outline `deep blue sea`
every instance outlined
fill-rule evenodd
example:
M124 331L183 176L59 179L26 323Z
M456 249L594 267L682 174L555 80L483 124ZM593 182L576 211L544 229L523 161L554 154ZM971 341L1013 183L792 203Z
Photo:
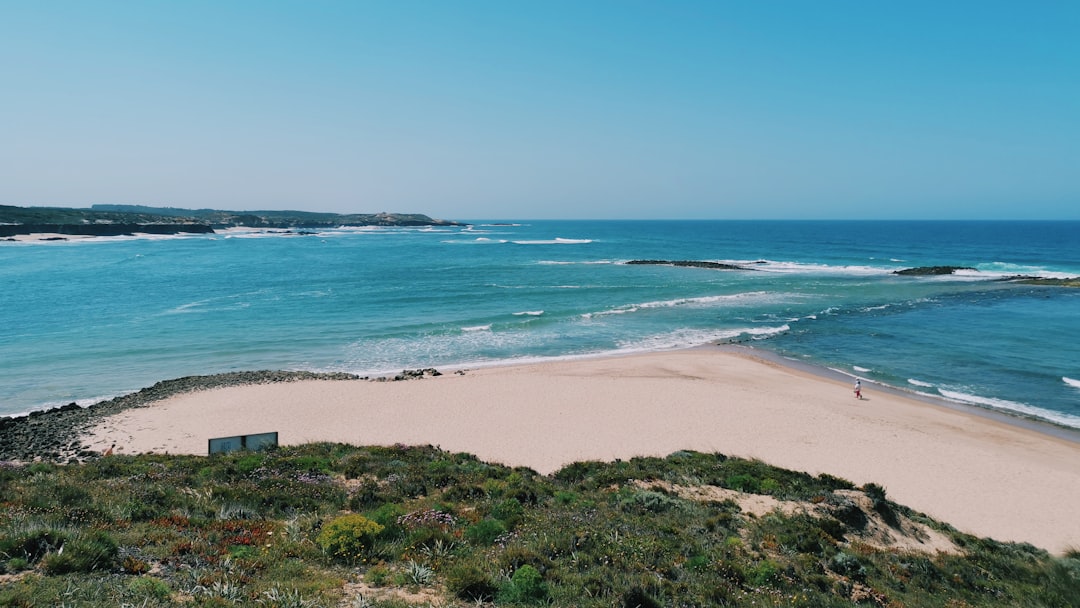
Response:
M1080 289L1023 285L995 280L1018 274L1051 277L1080 277L1080 222L666 221L477 221L467 227L340 229L309 235L239 232L177 237L125 237L32 243L0 242L0 416L74 402L84 404L133 391L163 379L238 370L293 369L380 374L410 368L463 366L678 348L732 340L899 388L1080 428ZM631 259L704 260L744 264L752 271L624 264ZM890 274L896 269L935 265L969 266L978 269L950 276L907 277Z

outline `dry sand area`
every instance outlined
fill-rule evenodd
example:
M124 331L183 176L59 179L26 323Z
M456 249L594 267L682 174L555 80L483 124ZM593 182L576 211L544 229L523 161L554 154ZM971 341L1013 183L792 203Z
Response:
M327 440L363 445L432 444L449 451L473 453L482 459L549 473L573 461L663 456L682 448L757 459L789 469L836 475L858 484L880 483L894 500L971 533L1000 540L1029 542L1057 553L1080 546L1080 442L864 386L864 401L855 400L849 383L735 352L708 347L679 351L479 369L401 382L315 381L224 388L175 396L146 408L128 410L103 420L88 437L89 446L102 450L115 442L122 454L142 452L206 454L208 438L277 431L282 445Z

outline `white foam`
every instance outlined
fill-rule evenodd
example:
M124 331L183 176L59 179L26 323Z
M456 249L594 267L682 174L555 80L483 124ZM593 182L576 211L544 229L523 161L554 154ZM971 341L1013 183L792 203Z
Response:
M696 346L730 340L741 337L746 336L753 340L761 340L787 331L791 328L787 324L780 326L747 327L717 330L705 330L683 329L629 341L619 342L620 352L648 352Z
M1041 266L1025 265L994 261L990 263L975 265L981 275L993 278L1011 277L1019 275L1055 279L1064 279L1076 277L1077 273L1054 271ZM971 271L967 270L965 274L972 275Z
M491 324L486 325L472 326L467 327L463 327L460 329L464 332L491 331Z
M691 305L705 305L723 302L729 302L744 299L758 299L768 297L783 297L785 294L774 294L764 291L755 291L736 294L694 297L630 304L603 311L592 313L584 313L581 317L590 318L597 316L616 315L636 312L645 309L664 308Z
M569 239L557 237L553 239L529 240L518 240L512 241L512 243L522 245L540 245L563 244L586 244L594 242L590 239Z
M538 310L536 311L524 311L512 313L515 316L540 316L544 314L544 310Z
M858 366L852 366L853 370L861 373L865 373L873 371L874 370Z
M1078 380L1066 377L1062 377L1062 380L1068 385L1080 389L1080 380Z
M932 388L934 385L931 383L929 383L915 379L908 379L907 382L915 386L927 388Z
M764 272L788 274L817 274L866 276L883 275L891 273L894 269L890 267L867 266L861 265L850 265L836 266L824 264L811 264L807 263L765 260L755 260L753 261L735 261L723 262Z
M442 240L441 242L445 244L470 244L481 245L504 244L510 242L504 239L494 239L486 237L479 237L472 239L456 239Z
M1026 404L1002 399L985 397L939 388L938 391L944 398L963 403L977 405L994 409L1018 414L1029 417L1040 419L1075 428L1080 428L1080 417L1064 413L1050 411Z
M535 262L539 265L608 265L616 263L614 261L608 260L576 261L540 260L542 261Z

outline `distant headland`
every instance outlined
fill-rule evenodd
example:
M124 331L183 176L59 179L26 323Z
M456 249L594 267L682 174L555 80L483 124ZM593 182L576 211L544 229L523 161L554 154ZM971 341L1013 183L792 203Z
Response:
M457 222L434 219L423 214L383 213L367 214L344 214L302 211L236 211L209 209L187 209L136 205L96 204L89 208L25 207L0 205L0 238L22 235L44 234L88 236L117 236L137 233L152 234L209 234L219 230L239 227L269 229L321 229L339 227L389 226L460 226Z

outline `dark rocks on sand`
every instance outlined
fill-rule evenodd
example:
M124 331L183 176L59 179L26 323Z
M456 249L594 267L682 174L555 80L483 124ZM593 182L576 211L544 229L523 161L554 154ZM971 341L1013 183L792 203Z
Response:
M631 260L625 263L631 265L666 265L682 267L691 267L712 269L725 270L747 270L747 268L737 265L708 261L678 260L680 261L664 260Z
M971 267L949 266L929 266L927 267L918 267L894 271L893 274L905 276L922 276L945 275L950 275L959 270L977 271L977 269Z
M1000 279L1001 281L1012 282L1027 285L1066 287L1080 287L1080 277L1062 278L1050 278L1018 275Z

